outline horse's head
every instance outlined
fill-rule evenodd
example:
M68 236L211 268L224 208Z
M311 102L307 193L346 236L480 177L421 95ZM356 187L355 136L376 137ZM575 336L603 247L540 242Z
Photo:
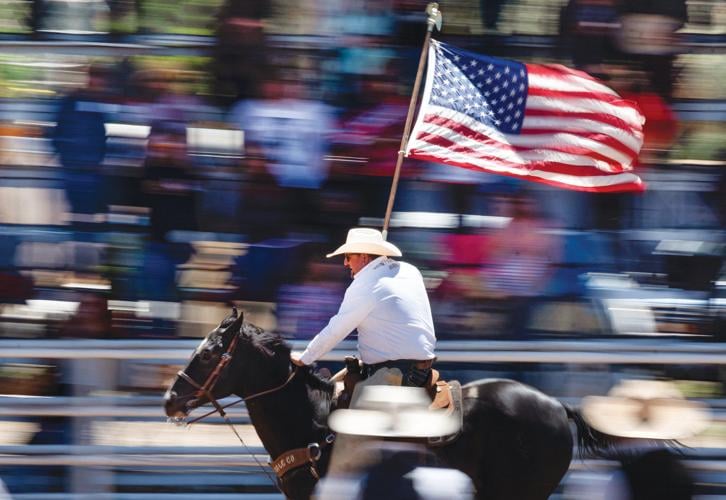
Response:
M233 392L233 384L231 378L225 376L232 357L238 348L240 332L243 324L243 314L238 314L235 308L232 313L207 335L193 353L189 362L185 368L180 371L165 395L165 409L167 416L179 419L186 417L192 410L211 401L210 396L216 400L227 396Z

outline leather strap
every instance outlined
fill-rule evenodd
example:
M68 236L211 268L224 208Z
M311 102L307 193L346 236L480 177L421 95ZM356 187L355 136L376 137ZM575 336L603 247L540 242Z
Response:
M270 465L278 477L281 478L290 470L314 463L316 459L311 451L310 447L289 450L271 462Z
M368 377L369 377L379 369L384 367L391 368L397 368L403 371L406 371L413 367L419 370L427 370L431 368L436 358L432 359L426 360L398 359L400 360L391 360L373 364L364 364L364 371Z
M333 444L336 436L332 433L327 435L321 443L315 442L309 444L304 448L298 448L287 451L275 459L269 464L275 472L279 479L282 480L284 475L291 470L309 465L311 474L317 479L319 479L319 474L315 464L321 457L324 449Z

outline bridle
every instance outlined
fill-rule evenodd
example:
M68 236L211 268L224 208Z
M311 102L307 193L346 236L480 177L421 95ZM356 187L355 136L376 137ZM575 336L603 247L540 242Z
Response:
M270 389L264 390L241 398L222 407L212 393L214 388L217 383L222 372L232 359L238 344L240 335L235 335L212 372L208 376L204 383L200 385L190 376L183 370L178 370L177 375L195 388L197 390L191 395L194 400L198 400L201 396L205 396L216 409L192 420L186 423L190 425L197 422L217 412L224 418L226 418L226 413L224 409L243 401L247 402L253 399L276 392L289 384L299 371L297 365L290 372L286 380L281 384Z
M202 395L209 400L215 409L188 422L188 426L218 412L235 434L242 445L264 471L266 475L272 479L267 472L247 446L228 417L224 409L243 401L247 404L250 400L274 393L286 387L295 377L299 371L299 366L294 366L285 381L278 386L245 396L222 407L212 393L223 371L231 361L238 345L240 335L236 334L215 367L202 385L197 382L183 370L178 370L177 375L196 389L192 396L197 401ZM306 447L289 450L268 463L281 482L287 472L307 465L311 474L317 481L320 477L316 464L321 458L323 449L332 444L334 440L334 434L328 434L321 444L316 442L310 443Z
M230 362L237 347L239 340L239 335L235 335L224 353L223 353L214 369L209 375L203 384L198 383L183 370L177 371L177 376L181 378L194 387L196 390L192 395L197 401L201 396L205 396L214 406L215 410L201 418L204 418L217 410L223 418L226 414L223 408L212 394L213 389L216 385L223 370ZM191 422L190 424L202 419L198 418Z

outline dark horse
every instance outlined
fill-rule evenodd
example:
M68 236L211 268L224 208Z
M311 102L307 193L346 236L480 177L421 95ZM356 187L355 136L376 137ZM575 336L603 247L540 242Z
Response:
M280 487L288 498L299 499L309 498L320 475L325 473L330 452L326 439L331 435L325 423L332 404L333 385L307 368L295 368L290 362L290 347L278 336L264 331L248 323L234 310L196 349L187 367L181 371L165 395L165 412L171 418L184 419L191 410L210 402L220 411L218 400L233 393L244 399L252 422L278 473ZM463 386L464 423L460 437L451 444L433 450L444 465L459 469L471 477L477 492L477 498L490 500L509 499L515 500L546 499L553 492L568 469L573 454L573 438L568 422L571 418L576 424L580 448L595 451L608 448L604 437L588 427L577 412L531 387L507 379L484 379ZM295 462L303 467L280 468L286 463ZM309 452L301 454L289 454L290 450Z

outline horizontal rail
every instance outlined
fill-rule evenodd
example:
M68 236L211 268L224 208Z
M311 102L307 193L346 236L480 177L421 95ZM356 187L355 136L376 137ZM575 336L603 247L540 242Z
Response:
M581 351L594 349L608 351L647 352L679 352L726 353L726 344L721 343L651 338L630 338L626 339L592 339L586 340L578 339L556 340L519 340L515 341L482 339L474 340L438 340L436 347L441 351L474 350L503 351L520 350L538 351L542 350ZM162 340L154 339L132 340L60 339L55 340L37 339L0 339L0 353L13 349L97 350L186 350L186 359L199 344L199 338L193 339L174 339ZM355 350L355 340L346 340L338 344L338 350ZM293 349L302 349L309 343L304 340L287 340Z
M259 465L255 460L264 465L269 461L269 455L254 456L250 455L224 455L202 456L193 454L185 455L132 455L116 454L70 455L62 454L60 455L0 455L0 466L61 466L105 468L128 467L142 468L150 467L255 467L259 469Z
M0 466L67 466L105 468L128 467L142 468L147 467L193 467L197 468L214 467L243 467L261 470L259 464L267 465L269 459L268 455L233 454L227 455L199 455L195 454L181 455L98 454L86 455L77 455L61 454L59 455L0 455ZM726 473L726 460L705 460L682 458L683 463L691 470L700 472L721 473ZM570 466L570 471L584 471L593 472L613 469L617 467L617 462L605 460L573 460Z
M224 457L244 460L265 459L265 464L268 458L266 450L261 446L248 446L244 448L240 447L239 443L230 441L230 446L143 446L77 445L54 444L46 445L12 445L0 446L0 456L36 456L41 458L53 455L60 457L65 456L69 457L114 455L123 456L145 456L149 457L160 456L189 456ZM726 448L705 448L683 448L682 458L691 462L701 461L711 463L726 462ZM603 464L605 460L595 459L578 459L576 463L587 464L591 461L598 464ZM575 453L580 453L576 448ZM239 452L244 449L244 453Z
M159 405L155 407L110 406L68 407L50 405L45 407L40 406L32 407L17 406L7 407L0 407L0 417L16 417L20 416L35 417L41 416L48 417L69 417L128 418L140 418L160 420L166 418L163 408ZM224 411L234 424L246 424L250 423L249 415L245 410L239 411ZM204 419L204 423L224 422L221 418L214 414ZM196 410L200 415L203 410ZM214 408L210 406L208 407L210 411Z
M726 364L726 345L701 342L667 342L653 339L645 341L575 341L571 342L555 341L442 341L437 344L438 362L516 363L629 364L668 364L719 365ZM160 360L180 363L189 359L190 354L197 345L199 341L78 341L23 341L1 340L0 348L3 358L44 359L115 359ZM347 355L353 354L353 343L347 342L323 357L324 361L340 361ZM303 349L306 342L294 341L293 349Z
M0 455L24 454L29 455L109 455L113 454L136 455L212 455L243 456L239 453L240 447L239 442L230 440L230 446L118 446L96 445L68 445L62 444L40 445L12 445L0 446ZM244 455L262 456L268 454L262 446L247 446Z
M157 493L89 493L85 494L81 493L27 493L25 494L14 494L13 500L239 500L241 497L245 500L283 500L285 496L275 493Z
M645 350L634 352L559 351L527 351L519 349L510 351L490 351L482 352L437 350L438 362L513 363L623 364L675 364L698 365L726 365L726 353L718 353L684 352L678 353L658 352L654 350ZM106 349L90 349L86 350L62 349L11 349L2 350L4 358L44 359L112 359L161 360L181 363L189 358L189 350L176 350L150 349L133 351ZM323 361L340 361L354 352L335 350L322 357Z
M619 463L614 461L606 460L573 460L570 465L569 471L585 471L592 472L615 469L619 467ZM682 459L683 463L691 470L701 472L711 472L722 473L726 472L726 461L722 460L712 460Z
M165 419L161 397L136 396L112 397L100 396L92 397L0 395L0 417L10 417L25 416L29 417L46 416L134 418L152 419L158 421ZM236 424L250 424L249 414L243 401L239 401L237 397L231 396L218 401L223 406L237 402L237 406L230 406L224 410L228 417ZM712 420L726 422L726 399L700 398L699 400L710 408ZM560 401L571 406L579 406L580 397L553 395ZM224 423L223 419L215 413L205 419L205 423ZM205 412L200 407L192 416ZM211 406L202 407L211 410Z
M16 395L1 395L0 400L0 417L27 416L110 417L116 418L121 417L140 418L160 420L164 418L163 402L161 396L152 398L135 396L119 397L77 397L57 396L39 397ZM249 423L249 416L242 400L237 405L228 407L225 412L234 423L244 424ZM230 397L219 400L222 406L238 401L237 397ZM209 416L204 422L211 423L222 419L215 414Z

